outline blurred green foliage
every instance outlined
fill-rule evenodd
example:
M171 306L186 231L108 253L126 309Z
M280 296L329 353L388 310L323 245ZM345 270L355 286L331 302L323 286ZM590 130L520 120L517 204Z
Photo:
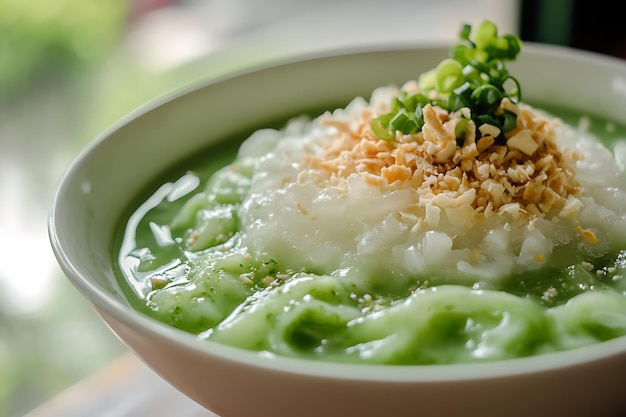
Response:
M59 280L49 301L37 311L17 316L6 315L0 308L0 417L20 417L41 403L101 368L127 350L116 340L106 326L94 313L85 300L81 300L67 281Z
M15 173L23 201L13 201L20 220L26 222L45 218L53 189L63 167L89 142L139 108L164 99L174 93L265 61L274 54L273 49L251 46L227 48L177 62L166 68L154 68L136 48L148 48L154 44L135 44L132 34L142 23L141 16L135 15L130 19L132 0L0 0L0 155L8 155L21 169ZM0 417L19 417L85 377L97 371L126 350L64 276L57 270L52 288L44 301L24 313L12 308L11 292L6 284L12 277L0 276ZM29 280L33 270L26 269L17 279ZM169 50L165 47L162 53L166 58ZM38 263L38 251L32 253ZM4 230L0 223L0 240Z
M35 205L39 200L33 199L30 193L47 196L42 184L49 184L42 178L53 178L58 174L54 164L73 137L77 109L84 107L76 103L79 88L83 74L93 73L101 67L117 49L126 32L130 0L0 0L0 152L7 152L26 169L15 176L28 191L20 195L31 205L23 207L17 201L13 206L28 212L37 212ZM10 295L0 275L0 417L17 417L102 366L125 350L63 277L59 277L47 301L35 311L24 313L12 311L7 299ZM38 142L42 137L54 144L44 147ZM59 154L50 154L50 149L59 149ZM26 268L23 279L30 279Z
M70 68L96 62L106 56L116 44L122 35L128 8L128 0L89 1L85 0L0 0L0 96L5 97L17 94L37 82L39 78L57 73L64 73Z

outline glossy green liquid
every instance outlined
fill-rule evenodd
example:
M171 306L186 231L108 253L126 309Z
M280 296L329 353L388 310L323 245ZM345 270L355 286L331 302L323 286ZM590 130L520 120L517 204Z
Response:
M592 268L581 266L581 259L564 259L556 253L555 260L538 271L518 274L493 284L478 280L468 285L450 280L444 285L429 287L428 282L445 282L445 277L416 277L411 287L362 288L335 276L318 276L311 271L285 271L271 259L248 259L236 240L237 227L236 208L242 197L237 187L245 187L245 169L231 173L213 175L234 159L240 138L216 146L168 171L140 200L120 230L120 245L114 255L119 267L119 279L132 306L161 321L206 339L252 350L267 351L282 355L334 361L392 364L430 364L476 362L506 359L574 348L626 335L626 252L619 248L594 260ZM208 211L199 211L212 220L190 218L184 221L216 228L215 239L198 250L189 251L189 227L170 226L192 199L208 194L216 200ZM588 118L589 129L609 145L626 137L626 128L598 118ZM572 126L579 123L580 115L543 106Z

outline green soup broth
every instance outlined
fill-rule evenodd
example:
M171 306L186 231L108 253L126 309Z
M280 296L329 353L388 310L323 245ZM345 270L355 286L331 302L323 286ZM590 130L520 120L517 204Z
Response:
M468 283L442 277L412 276L410 285L364 287L342 279L341 274L329 275L306 269L296 270L285 268L271 258L251 259L238 239L238 210L250 178L249 168L243 163L231 169L223 169L233 161L245 135L239 135L214 145L168 170L152 184L130 209L120 226L118 242L113 253L119 280L129 301L137 310L167 324L209 340L257 351L267 351L281 355L329 361L388 364L436 364L490 361L521 357L574 348L623 336L626 330L626 248L614 248L587 265L579 259L557 259L539 270L516 274L494 283L478 280ZM582 121L609 146L626 137L626 127L595 117L589 117L550 106L537 105L573 126ZM193 243L198 246L190 250L191 232L199 228L211 228L210 239Z

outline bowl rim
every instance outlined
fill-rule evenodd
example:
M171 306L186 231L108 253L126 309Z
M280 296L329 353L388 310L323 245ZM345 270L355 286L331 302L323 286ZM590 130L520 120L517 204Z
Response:
M199 340L196 336L162 323L130 307L94 283L80 272L63 248L56 221L63 191L83 160L93 153L102 142L134 120L160 107L198 90L249 74L307 61L370 53L411 51L418 53L425 50L447 53L450 44L436 42L402 43L331 49L273 59L218 77L193 83L162 94L131 111L97 136L79 152L63 172L53 195L47 222L48 236L54 254L63 272L80 293L87 298L99 315L106 313L131 328L141 328L158 338L180 346L201 355L210 355L222 360L277 372L335 379L367 381L390 381L400 383L433 382L484 379L545 372L572 366L580 366L626 353L626 336L580 348L519 358L488 362L460 364L406 365L383 365L333 362L302 358L283 357L272 353L251 351L218 343L210 340ZM588 61L625 71L626 60L565 46L524 42L523 53L536 55Z

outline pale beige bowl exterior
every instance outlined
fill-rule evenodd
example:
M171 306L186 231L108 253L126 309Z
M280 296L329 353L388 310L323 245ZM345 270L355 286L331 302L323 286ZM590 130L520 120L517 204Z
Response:
M382 366L330 364L274 357L196 340L193 336L166 326L136 312L127 304L115 279L113 261L114 235L138 194L165 168L235 132L263 127L266 121L294 116L308 110L345 105L354 95L368 97L373 88L391 83L400 84L435 66L448 53L446 48L401 46L373 51L347 51L300 59L239 74L186 92L138 111L93 143L71 164L58 189L49 218L49 233L53 249L67 277L91 303L115 334L150 367L189 397L223 417L420 416L535 416L626 416L626 337L580 350L490 364L437 366ZM509 70L522 82L525 102L537 101L604 115L618 123L626 124L626 62L561 48L526 45L521 57Z

